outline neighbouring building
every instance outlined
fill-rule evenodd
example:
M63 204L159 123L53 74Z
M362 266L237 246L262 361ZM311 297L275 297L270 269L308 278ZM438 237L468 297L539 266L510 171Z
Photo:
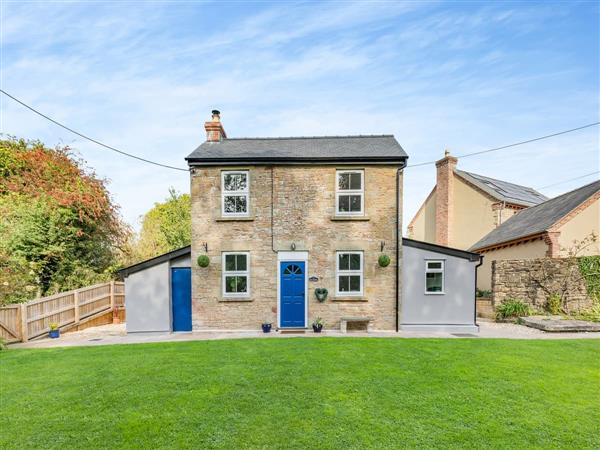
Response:
M341 328L355 324L373 330L396 331L401 328L473 332L478 330L475 321L475 272L481 256L470 252L401 238L403 172L408 156L392 135L264 138L228 138L217 111L213 111L212 120L205 123L207 140L186 158L190 168L192 212L192 248L181 249L190 259L191 282L181 282L176 266L145 277L139 273L158 265L167 269L181 254L164 255L146 265L122 270L126 285L132 276L145 286L170 284L170 293L160 291L161 316L171 325L170 331L231 330L258 330L263 322L270 322L280 330L304 330L317 316L324 320L326 329ZM390 260L378 262L383 254Z
M545 196L531 188L456 169L458 160L446 151L444 158L436 162L437 178L435 186L407 227L409 238L462 249L467 249L515 214L524 209L548 200Z
M600 236L600 180L599 180L524 210L510 218L474 244L469 250L482 254L485 260L478 271L478 288L489 291L492 287L492 261L497 260L517 260L549 257L556 258L568 256L570 251L579 243L594 235ZM597 239L580 250L579 255L600 255L600 243Z

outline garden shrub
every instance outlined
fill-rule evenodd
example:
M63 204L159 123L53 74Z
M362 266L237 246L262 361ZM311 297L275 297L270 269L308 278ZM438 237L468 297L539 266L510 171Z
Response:
M561 313L562 309L562 300L559 294L555 293L554 293L549 296L549 297L547 301L546 308L549 313L553 315L557 315Z
M531 313L531 309L529 305L521 300L517 299L508 298L501 303L496 309L496 318L500 320L507 319L516 318L526 316Z

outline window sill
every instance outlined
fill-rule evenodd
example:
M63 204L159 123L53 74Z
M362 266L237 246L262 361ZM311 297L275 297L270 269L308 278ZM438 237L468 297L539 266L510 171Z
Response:
M230 216L232 217L226 216L222 216L215 219L218 222L242 221L254 221L254 217L252 216Z
M447 293L443 292L426 292L423 294L428 295L444 295Z
M248 297L223 297L219 299L218 298L218 302L228 303L231 302L252 302L253 300L252 298Z
M333 221L368 221L371 219L367 216L362 215L364 216L355 215L357 216L349 215L335 215L331 217L332 222Z
M366 297L362 296L335 296L337 297L332 297L331 300L335 302L367 302L368 300Z

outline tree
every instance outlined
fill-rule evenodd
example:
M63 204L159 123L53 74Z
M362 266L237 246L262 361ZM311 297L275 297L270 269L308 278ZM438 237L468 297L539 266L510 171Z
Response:
M156 256L169 251L189 245L191 241L191 202L189 194L181 194L171 187L167 199L161 203L155 203L154 207L142 217L142 226L139 235L134 237L131 244L131 262L136 262Z
M110 278L117 259L122 254L129 232L128 228L122 221L106 187L106 180L100 178L68 147L47 148L39 141L28 141L9 138L0 141L0 237L0 303L29 300L36 295L41 296L75 288Z

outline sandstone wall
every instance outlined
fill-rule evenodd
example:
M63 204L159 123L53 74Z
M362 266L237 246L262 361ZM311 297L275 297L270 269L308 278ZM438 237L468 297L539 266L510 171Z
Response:
M520 299L540 309L544 308L550 293L561 293L568 286L568 293L566 297L567 304L570 311L584 311L590 308L592 304L591 298L587 294L585 281L582 277L576 263L574 264L567 259L547 258L539 258L537 259L515 260L496 260L492 262L492 280L493 302L494 308L507 298ZM539 280L548 280L540 284Z
M281 167L251 166L231 168L194 168L191 180L192 214L192 315L194 330L209 329L258 330L263 319L276 323L278 303L277 294L277 251L290 251L293 242L297 251L308 251L308 277L316 276L320 281L308 283L308 326L316 316L323 317L327 328L338 327L341 316L368 316L374 318L373 329L395 330L395 310L396 232L401 222L401 209L396 217L396 166L337 167L331 166L289 166ZM342 220L334 218L336 169L362 168L365 174L365 217ZM250 217L242 219L221 218L221 170L248 169L250 173ZM250 297L242 299L223 298L221 283L221 255L223 251L250 251ZM336 252L340 250L362 250L364 254L364 294L361 298L335 297ZM387 268L381 268L377 263L381 241L385 242L385 252L393 260ZM204 253L203 242L208 244L209 268L200 268L195 263L197 256ZM330 291L326 302L318 303L313 292L316 287L325 287ZM271 218L271 195L274 199Z

